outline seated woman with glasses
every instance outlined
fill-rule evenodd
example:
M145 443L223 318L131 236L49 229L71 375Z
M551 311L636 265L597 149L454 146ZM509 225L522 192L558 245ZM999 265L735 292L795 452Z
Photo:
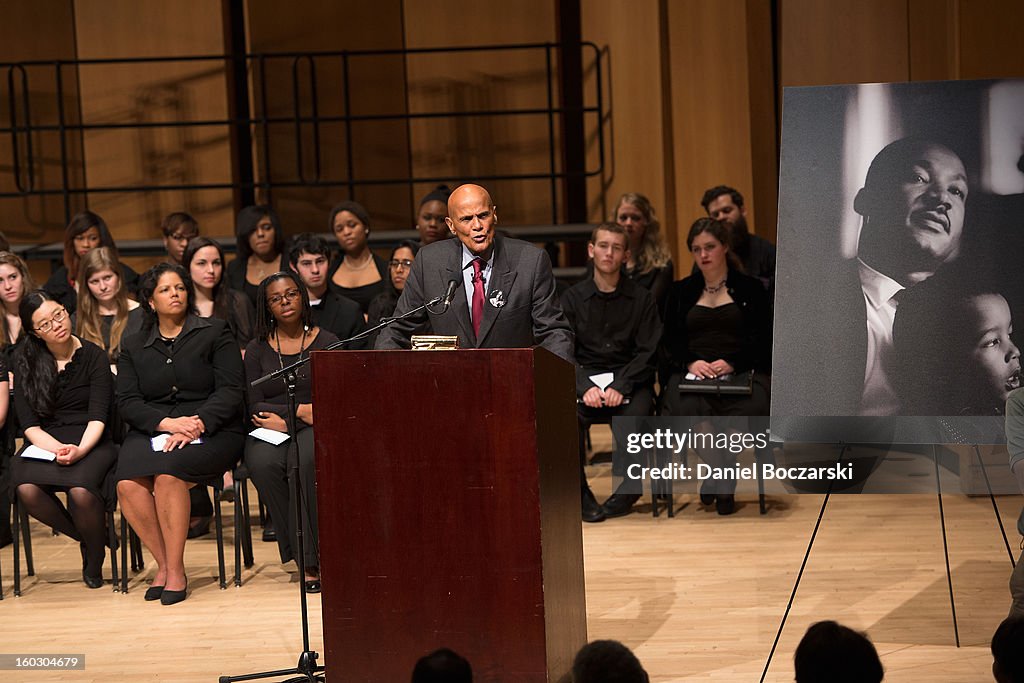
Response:
M122 340L141 329L144 318L143 310L137 302L129 298L120 276L120 266L116 254L107 247L99 247L87 253L82 259L78 280L82 285L77 293L78 308L72 316L72 326L78 336L95 344L106 351L111 363L116 363Z
M162 262L148 271L140 280L140 297L147 307L147 319L142 331L125 340L118 364L117 392L120 415L130 428L121 448L117 469L118 495L124 514L157 562L157 572L144 598L170 605L186 599L187 583L183 555L189 519L189 489L199 483L211 484L236 462L245 440L243 429L244 371L239 348L225 321L215 318L200 318L191 312L188 277L181 267Z
M91 589L103 586L101 572L105 551L106 530L104 514L113 497L110 476L118 454L106 430L111 403L113 382L106 353L96 345L73 335L67 310L45 292L36 291L25 297L19 307L23 326L29 335L17 354L15 364L15 407L25 438L25 445L12 462L12 484L18 498L32 516L58 532L79 542L83 561L82 581ZM67 493L68 507L63 506L55 494L60 491ZM6 387L0 387L0 393L6 394Z
M253 381L309 356L310 352L324 349L338 338L313 324L307 291L293 272L280 272L270 276L260 284L257 295L257 336L247 347L245 362L251 421L254 426L281 432L289 432L287 421L287 387L283 378L252 387ZM282 563L293 560L297 551L294 506L288 481L287 462L288 440L278 446L249 435L246 441L245 461L261 497L266 503L278 529L276 536ZM313 439L313 414L310 369L308 363L297 371L295 422L303 505L305 588L310 593L319 592L319 556Z
M190 240L200 235L198 222L190 214L183 212L174 212L165 217L161 225L161 231L168 262L177 265L182 265L184 252Z
M336 237L342 253L331 265L329 273L331 282L337 292L357 302L365 316L374 297L383 292L388 276L388 266L384 259L373 253L369 246L370 218L365 208L356 202L345 201L332 208L329 221L329 227Z
M389 277L385 291L375 297L370 304L367 319L368 326L372 327L380 323L383 318L392 316L411 270L419 246L411 240L403 240L392 252L388 263L389 267ZM373 348L377 333L367 346Z

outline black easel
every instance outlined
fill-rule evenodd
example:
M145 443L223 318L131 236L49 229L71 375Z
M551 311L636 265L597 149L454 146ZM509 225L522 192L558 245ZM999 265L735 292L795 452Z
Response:
M295 668L245 674L237 676L219 676L219 683L231 683L284 676L292 676L281 683L314 683L325 680L321 674L326 666L317 664L319 654L310 649L308 623L308 606L304 583L305 569L303 530L303 503L301 496L296 420L295 389L298 369L310 361L308 356L253 381L252 386L283 378L287 387L287 426L291 440L287 457L287 467L292 488L293 512L297 521L296 526L297 547L296 560L300 577L299 585L303 648ZM400 316L384 319L377 325L347 339L335 342L323 350L334 350L364 338L400 320L414 315L422 311L433 312L429 308L443 302L445 306L437 314L443 313L449 307L444 297L439 296Z
M834 480L830 480L815 524L792 591L783 616L760 678L760 683L764 682L790 612L812 548L833 489ZM839 455L836 461L836 467L840 465L849 446L844 443L839 443Z

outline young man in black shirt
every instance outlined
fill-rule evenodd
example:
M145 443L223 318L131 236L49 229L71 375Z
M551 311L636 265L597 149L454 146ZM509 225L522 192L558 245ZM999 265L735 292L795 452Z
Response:
M302 233L293 238L289 254L290 266L298 275L307 289L315 324L337 336L342 341L366 329L365 319L358 304L350 299L331 290L329 283L330 248L324 239L312 233ZM365 349L369 343L363 339L345 346L346 349Z
M581 470L585 461L584 429L592 420L618 416L644 416L653 414L654 400L655 353L661 333L661 325L655 301L650 292L622 275L622 266L628 259L628 240L623 227L606 222L594 229L587 251L594 262L593 277L575 285L562 295L562 305L575 335L575 347L578 411L581 432L580 445ZM640 494L615 492L603 505L598 505L583 475L583 521L598 522L605 518L628 514ZM607 384L593 378L607 373L613 375Z

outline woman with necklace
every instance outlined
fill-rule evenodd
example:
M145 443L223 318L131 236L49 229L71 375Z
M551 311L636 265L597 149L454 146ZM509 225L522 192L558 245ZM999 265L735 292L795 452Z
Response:
M72 326L78 336L95 344L105 350L111 363L116 363L122 340L141 329L144 315L139 303L129 298L121 282L120 267L116 254L108 247L97 247L83 256L78 279L85 286L79 287L77 311L72 315ZM116 366L111 367L116 373Z
M243 430L244 374L239 348L225 321L215 318L200 318L190 310L188 277L182 267L162 262L146 273L140 281L140 296L149 309L145 327L124 342L118 365L117 391L121 416L130 428L119 453L117 473L119 501L124 514L157 561L157 571L144 599L160 600L165 606L183 601L188 594L183 554L189 520L189 489L198 484L213 484L234 464L245 443Z
M370 218L365 208L356 202L346 201L335 206L330 213L329 228L334 233L342 252L332 263L329 270L330 282L337 292L357 302L366 317L372 299L384 291L388 276L388 262L371 251L368 242L370 231Z
M53 455L53 460L16 456L12 462L12 485L21 502L31 515L56 531L79 542L83 561L83 582L90 588L99 588L104 584L101 575L106 539L105 511L113 499L109 476L117 459L117 451L106 430L112 398L113 382L106 353L93 343L73 336L67 310L43 291L36 291L25 297L20 304L20 316L28 337L18 352L15 365L16 384L15 407L26 442L19 456L30 448ZM67 492L69 505L66 509L54 494L59 491Z
M311 351L324 349L338 340L333 334L314 326L306 289L295 274L289 271L272 274L258 287L257 336L246 349L245 362L252 425L287 433L287 390L283 380L251 386L252 381L309 356ZM293 501L287 478L286 458L289 441L275 445L251 436L246 440L245 461L257 488L278 528L277 539L282 563L293 560L297 551ZM295 437L298 445L300 485L302 489L305 575L303 579L307 593L319 592L319 547L317 537L317 516L313 443L313 417L310 369L308 363L297 371L295 425L298 433ZM288 520L287 528L283 523L279 520Z
M257 286L266 276L287 268L287 264L284 232L279 218L275 211L268 206L257 205L244 208L239 212L236 222L236 236L237 256L227 267L227 279L231 288L246 295L254 306Z
M730 250L730 231L723 223L702 217L690 229L687 242L698 268L698 273L673 284L668 292L664 316L663 357L668 359L668 380L662 387L662 414L685 416L755 416L768 414L771 352L771 305L761 281L743 274L740 262ZM742 376L753 370L754 375L751 395L722 395L681 392L679 387L683 379L714 380L727 375ZM719 481L714 493L711 486L702 486L701 501L706 505L715 504L720 515L734 512L735 480ZM712 467L735 465L733 455L706 448L698 454Z

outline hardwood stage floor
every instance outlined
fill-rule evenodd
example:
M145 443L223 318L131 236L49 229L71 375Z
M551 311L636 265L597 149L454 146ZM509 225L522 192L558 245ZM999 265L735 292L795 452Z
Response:
M694 495L678 495L676 518L652 518L646 503L630 516L584 527L589 638L618 638L634 649L655 681L760 681L822 502L823 495L770 494L770 514L759 516L754 494L740 494L738 513L726 518L702 508ZM766 680L792 681L792 653L808 624L827 617L868 632L878 648L890 681L991 681L989 639L1009 607L1007 584L1011 567L989 499L943 495L961 647L955 646L936 495L838 495L831 498ZM153 565L132 579L128 595L84 588L79 579L80 559L77 545L32 523L37 576L23 579L23 597L12 597L12 547L1 550L4 600L0 601L0 653L86 654L85 671L0 672L0 681L216 681L218 676L294 666L301 647L295 570L278 563L276 544L262 543L255 528L256 566L244 576L244 587L219 590L216 584L216 546L212 536L188 542L185 555L193 594L182 604L168 608L141 599ZM997 498L1015 556L1020 538L1014 530L1020 497ZM323 652L319 596L310 596L311 647ZM599 499L610 493L610 466L597 464L587 470Z

